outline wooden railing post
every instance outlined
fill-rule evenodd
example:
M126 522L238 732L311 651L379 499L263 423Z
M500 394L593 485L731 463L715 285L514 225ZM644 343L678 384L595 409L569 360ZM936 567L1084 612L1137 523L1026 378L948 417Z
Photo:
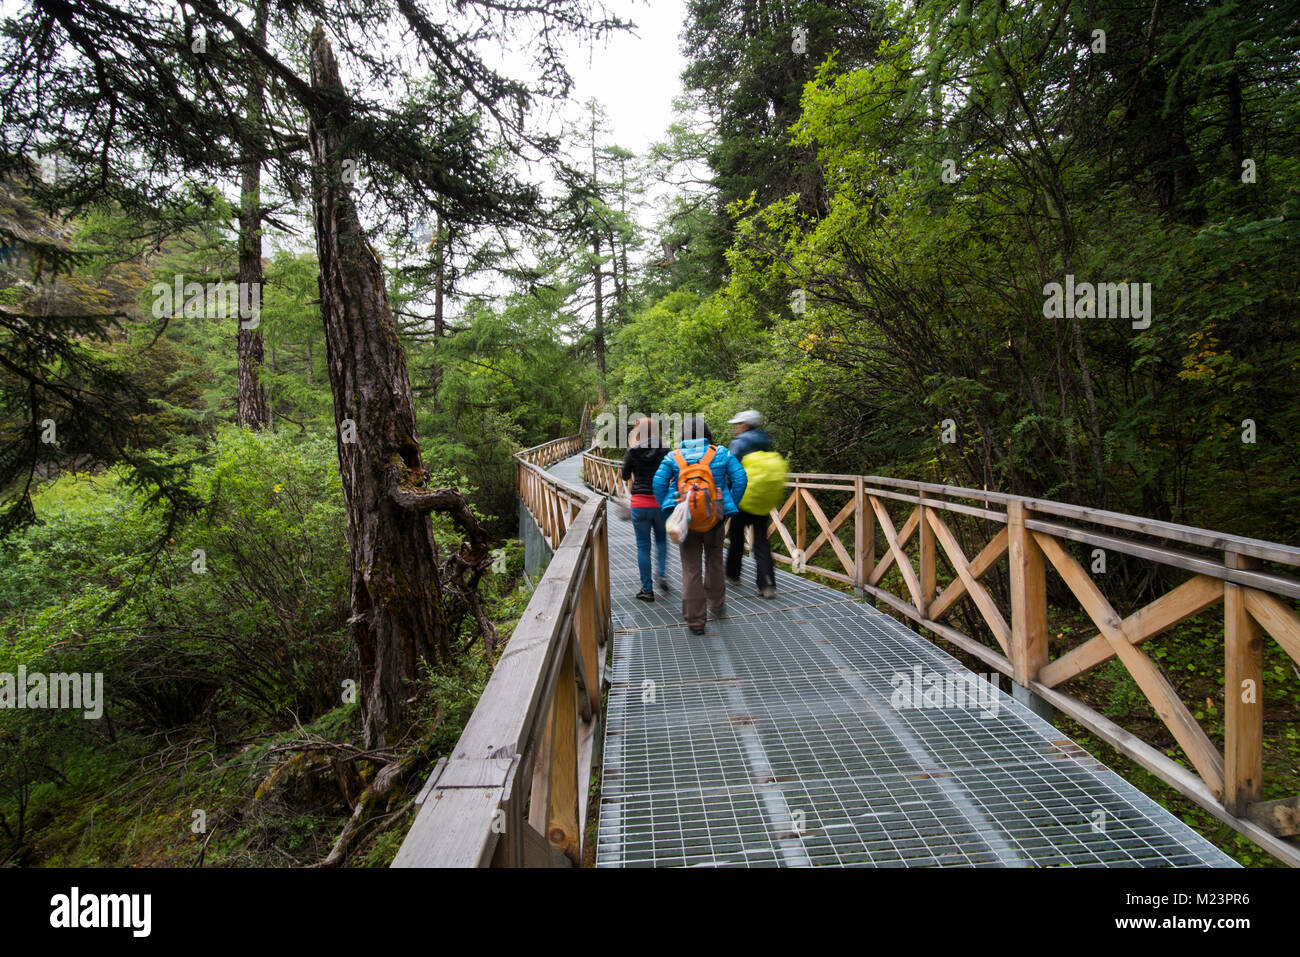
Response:
M799 572L806 558L806 505L804 499L804 492L799 479L795 479L795 488L796 537L795 541L797 554L792 556L792 571Z
M599 637L602 630L598 575L596 565L600 557L593 547L578 592L578 613L574 615L575 641L582 668L584 698L581 702L580 712L584 721L588 721L599 711L601 694L598 651Z
M920 606L918 610L923 618L930 618L929 611L936 597L936 542L935 531L930 520L931 510L925 503L929 496L922 490L919 494L921 501L919 505L920 600Z
M534 770L530 804L529 824L554 847L562 852L576 865L581 864L578 854L581 836L578 815L577 687L575 674L574 635L565 636L565 650L551 695L549 714Z
M602 510L599 524L593 536L592 550L597 610L598 631L596 637L598 645L604 647L612 633L610 581L608 557L608 507Z
M1224 807L1234 815L1244 816L1248 806L1262 798L1263 670L1263 629L1246 608L1247 587L1224 581L1225 646L1225 694ZM1225 565L1232 569L1258 569L1260 560L1228 551L1225 555Z
M1010 655L1013 671L1013 696L1048 720L1052 720L1052 710L1043 699L1028 690L1029 682L1038 678L1039 671L1048 661L1046 579L1045 556L1025 522L1030 513L1022 501L1012 500L1007 503L1008 531L1008 551L1011 586L1012 631L1010 646Z
M854 546L855 568L853 589L855 596L862 597L864 593L864 586L874 564L874 521L868 514L865 498L865 478L859 475L854 477Z

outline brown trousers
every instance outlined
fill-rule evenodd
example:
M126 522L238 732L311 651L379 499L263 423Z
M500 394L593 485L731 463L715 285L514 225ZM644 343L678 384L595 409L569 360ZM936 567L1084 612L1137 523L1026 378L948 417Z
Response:
M682 593L682 612L688 626L703 626L707 623L706 608L713 612L715 618L725 614L724 540L724 523L720 522L707 532L689 531L679 548L683 572Z

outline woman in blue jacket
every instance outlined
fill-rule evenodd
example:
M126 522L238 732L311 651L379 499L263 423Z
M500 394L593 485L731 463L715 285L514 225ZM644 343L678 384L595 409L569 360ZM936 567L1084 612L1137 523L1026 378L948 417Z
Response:
M722 446L715 446L711 433L702 417L693 415L683 423L683 438L677 451L688 465L700 462L712 447L715 451L709 467L723 502L723 517L707 532L689 531L680 548L682 567L682 609L684 619L694 634L704 634L706 630L706 606L716 620L725 617L725 583L723 556L725 518L738 513L737 504L743 496L747 480L743 466ZM654 494L664 512L669 513L677 504L679 467L676 452L665 455L655 474L653 482Z

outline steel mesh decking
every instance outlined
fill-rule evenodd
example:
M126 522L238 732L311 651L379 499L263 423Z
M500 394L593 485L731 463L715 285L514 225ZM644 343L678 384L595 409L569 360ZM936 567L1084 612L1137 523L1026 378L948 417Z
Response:
M899 675L949 676L970 691L967 669L936 646L873 607L778 569L776 601L755 597L753 560L746 556L741 588L728 588L727 619L710 622L707 636L691 635L680 617L680 564L670 543L668 570L672 593L649 604L634 600L639 584L632 524L611 516L609 527L614 636L602 771L596 866L758 866L763 865L976 866L1236 866L1231 859L1012 698L981 681L977 698L939 707L895 707L891 702ZM559 462L551 471L577 485L581 459Z

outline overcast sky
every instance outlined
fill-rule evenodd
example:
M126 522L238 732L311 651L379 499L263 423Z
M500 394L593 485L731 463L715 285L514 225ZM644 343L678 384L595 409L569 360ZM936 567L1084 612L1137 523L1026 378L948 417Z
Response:
M662 137L671 120L671 103L681 90L680 75L686 63L680 51L679 35L684 21L686 0L606 0L610 13L636 24L636 31L620 33L587 49L574 45L569 69L576 83L573 99L577 105L595 97L607 110L616 144L641 154L650 144Z

